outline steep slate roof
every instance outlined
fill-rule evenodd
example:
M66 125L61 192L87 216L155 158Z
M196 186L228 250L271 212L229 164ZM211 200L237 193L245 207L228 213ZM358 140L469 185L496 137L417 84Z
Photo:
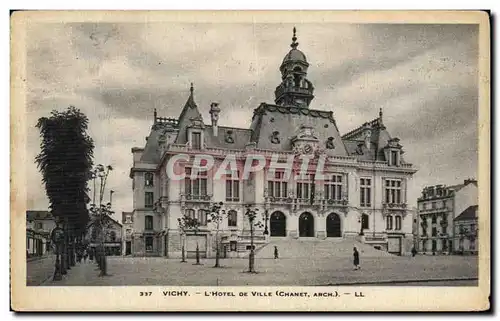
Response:
M192 84L190 90L190 95L183 108L179 117L178 124L179 132L175 141L177 143L183 144L187 142L187 128L191 123L191 119L196 118L203 119L201 113L200 113L194 100L194 90Z
M39 220L52 220L53 218L52 214L48 211L38 210L29 210L27 211L26 212L28 221Z
M329 151L329 155L342 156L347 156L347 152L340 135L333 116L333 112L314 110L308 108L292 107L285 107L262 103L258 108L254 110L254 114L251 127L252 133L251 141L257 144L257 148L269 150L286 151L292 150L292 138L296 136L302 124L314 127L314 132L318 139L320 146L324 147L324 143L327 141L328 137L334 137L334 149ZM280 144L273 144L270 138L275 130L279 132Z
M345 144L348 149L349 155L355 156L360 160L364 160L371 161L375 160L380 161L386 161L383 148L388 144L388 141L392 138L382 121L382 116L364 124L342 136ZM370 151L363 146L363 155L358 155L357 150L358 144L364 143L364 129L367 124L371 127ZM401 160L404 164L404 159L401 155Z
M473 220L477 218L477 215L478 205L473 205L471 206L470 206L466 209L459 215L453 220L455 221L462 221Z
M211 125L205 127L205 133L204 131L205 141L208 147L212 147L228 149L239 149L244 150L246 145L250 140L252 131L249 129L236 128L234 127L218 126L218 132L217 136L213 136L213 129ZM229 131L233 132L231 136L235 143L228 143L226 140L226 136Z

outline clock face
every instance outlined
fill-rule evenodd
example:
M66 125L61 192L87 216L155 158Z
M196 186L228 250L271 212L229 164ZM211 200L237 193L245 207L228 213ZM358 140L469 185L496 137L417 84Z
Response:
M304 147L304 151L307 155L308 154L312 153L313 149L311 145L307 144Z

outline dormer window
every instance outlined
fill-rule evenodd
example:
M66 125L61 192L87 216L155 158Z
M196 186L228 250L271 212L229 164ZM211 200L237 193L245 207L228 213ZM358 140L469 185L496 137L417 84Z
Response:
M391 150L390 155L390 166L399 166L399 151L397 150Z
M201 149L201 132L192 132L191 135L191 147L194 149Z

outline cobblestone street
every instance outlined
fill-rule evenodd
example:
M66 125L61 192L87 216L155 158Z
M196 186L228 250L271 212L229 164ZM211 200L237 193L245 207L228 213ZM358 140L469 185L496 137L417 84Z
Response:
M97 286L142 285L226 286L245 285L294 285L309 286L363 284L398 285L476 285L478 272L476 256L432 256L402 257L367 258L361 261L362 270L353 270L350 258L308 259L256 259L257 274L244 273L248 266L248 259L229 259L221 260L223 268L213 268L214 260L203 260L203 265L193 265L194 260L182 264L178 259L152 258L136 258L108 257L108 277L98 277L97 265L88 263L76 265L60 282L49 282L45 285L63 286L70 285L80 286L85 285ZM404 284L410 280L413 284Z

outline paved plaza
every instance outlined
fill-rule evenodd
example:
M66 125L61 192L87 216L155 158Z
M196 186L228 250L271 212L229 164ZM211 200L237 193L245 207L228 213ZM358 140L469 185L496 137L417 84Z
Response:
M178 259L152 258L108 257L108 272L112 276L98 277L97 265L91 263L79 264L71 269L61 282L49 282L43 285L64 286L103 286L138 285L229 286L241 285L272 286L309 286L363 284L368 285L448 285L473 286L477 285L478 261L476 256L428 256L406 257L388 256L390 257L368 258L361 260L361 270L353 270L350 258L288 259L256 259L257 274L244 273L248 266L248 259L221 259L222 268L213 268L214 259L202 260L203 265L193 265L194 259L182 264Z

